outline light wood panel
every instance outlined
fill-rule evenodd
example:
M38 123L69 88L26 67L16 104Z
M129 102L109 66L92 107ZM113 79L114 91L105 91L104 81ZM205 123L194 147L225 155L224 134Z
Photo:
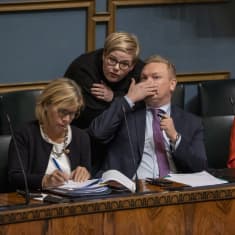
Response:
M203 81L214 80L218 80L229 79L230 77L230 72L224 72L220 71L222 72L213 72L203 73L205 72L197 73L179 74L177 74L177 81L180 82L194 82Z
M14 91L29 90L33 90L44 89L44 88L48 83L49 81L41 81L37 82L30 82L20 83L4 84L0 84L0 93L4 93Z
M49 10L68 9L87 7L88 7L92 4L94 4L95 0L77 1L70 0L66 1L65 0L47 1L22 1L18 0L16 1L12 1L12 3L0 3L0 12L7 12L26 11L30 11Z
M225 201L210 202L179 205L138 209L93 214L78 216L77 215L61 218L45 219L45 220L5 225L0 226L0 234L9 235L21 234L28 235L32 234L37 235L47 234L48 235L73 235L77 234L90 235L109 235L113 234L118 235L122 235L126 234L131 235L167 235L171 234L178 235L213 235L217 234L230 235L235 235L233 217L235 210L234 200L227 200ZM224 212L222 206L229 204L230 208L231 209Z
M140 186L141 193L109 196L90 200L86 198L80 201L76 202L53 204L48 204L32 200L28 206L22 206L17 208L17 204L24 200L18 195L13 193L0 195L0 206L10 204L16 207L6 210L1 208L0 213L0 235L11 235L20 234L29 235L40 235L44 234L51 235L71 235L75 234L92 235L108 235L112 234L121 235L125 234L132 235L167 235L171 234L178 235L212 235L216 234L231 235L235 235L234 225L235 203L235 186L232 184L179 191L165 191L157 186L153 186L142 182Z

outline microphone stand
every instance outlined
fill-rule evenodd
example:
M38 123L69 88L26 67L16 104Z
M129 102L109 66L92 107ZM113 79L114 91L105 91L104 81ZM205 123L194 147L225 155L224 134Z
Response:
M12 127L10 118L8 114L4 109L4 105L3 98L1 95L0 98L3 106L3 110L9 127L12 138L13 143L15 148L18 161L19 161L20 167L22 171L25 187L25 204L28 205L30 201L30 195L29 191L27 178L26 175L22 161L18 147L16 141L13 129Z
M18 160L19 161L23 176L24 180L25 188L25 204L28 205L30 201L30 195L28 185L26 174L24 168L21 157L20 158L20 154L16 141L13 130L11 123L11 121L9 116L6 112L6 116L9 126L12 137L12 140L16 150L16 153Z
M125 124L127 132L129 144L130 146L131 154L133 161L134 165L136 168L135 177L135 181L136 191L138 194L139 190L139 180L137 172L137 165L134 155L133 144L131 138L129 129L128 125L125 111L125 108L122 104L122 109L124 116Z

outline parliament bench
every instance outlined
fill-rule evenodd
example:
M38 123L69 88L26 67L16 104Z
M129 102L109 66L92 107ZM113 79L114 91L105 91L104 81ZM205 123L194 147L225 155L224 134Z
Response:
M231 97L235 102L235 79L225 79L223 80L192 82L182 82L177 84L177 87L172 98L172 102L180 107L201 117L203 122L205 133L205 144L209 168L225 168L229 152L229 146L230 132L233 121L235 108L231 103ZM0 145L4 145L4 147L0 147L1 172L6 172L6 166L7 152L10 136L9 122L6 117L6 112L10 118L12 126L14 130L19 127L25 122L35 118L34 113L36 98L40 93L41 89L36 90L15 91L2 94L3 99L0 105ZM2 177L1 178L4 182L0 186L2 192L6 184L5 182L6 178Z

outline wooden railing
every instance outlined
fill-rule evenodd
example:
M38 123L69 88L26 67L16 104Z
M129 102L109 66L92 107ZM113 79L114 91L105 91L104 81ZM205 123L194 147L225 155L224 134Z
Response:
M177 74L177 78L178 82L194 82L198 81L215 80L219 80L226 79L230 78L230 73L228 72L214 72L206 73L200 72L202 73L195 73L181 74ZM38 82L28 82L20 83L4 84L0 84L0 93L4 93L13 91L26 90L33 90L42 89L47 85L49 81L40 81Z

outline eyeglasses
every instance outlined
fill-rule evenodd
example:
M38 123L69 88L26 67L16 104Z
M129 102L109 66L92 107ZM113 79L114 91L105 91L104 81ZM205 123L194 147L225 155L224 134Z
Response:
M78 116L78 112L71 112L65 109L61 109L63 108L59 109L58 108L57 112L60 118L63 118L69 115L70 118L72 119Z
M118 61L115 57L109 56L107 56L106 59L108 65L111 66L116 66L118 64L120 69L122 70L126 70L131 66L129 62L127 61Z

